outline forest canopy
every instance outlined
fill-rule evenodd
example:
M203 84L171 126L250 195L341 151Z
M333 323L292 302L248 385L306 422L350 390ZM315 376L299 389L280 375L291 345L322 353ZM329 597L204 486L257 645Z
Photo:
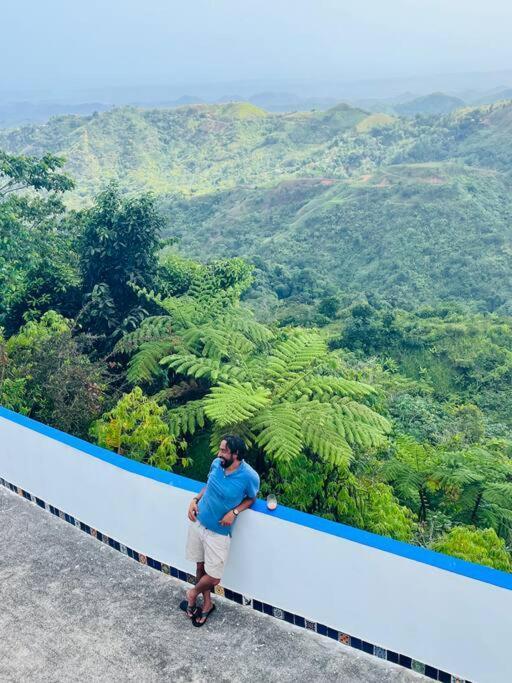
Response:
M249 445L248 460L260 471L263 494L273 491L285 505L506 571L511 571L512 515L512 414L509 392L512 369L512 322L506 313L479 311L451 302L401 308L380 293L352 293L341 286L319 292L307 315L290 305L279 320L260 315L249 295L258 268L241 258L216 258L201 262L183 256L172 241L173 225L153 194L124 192L115 182L106 186L87 207L68 209L63 196L74 188L58 156L26 157L3 152L0 167L0 234L3 247L0 256L0 404L155 467L204 478L223 433L239 433ZM285 272L273 272L283 287L290 286Z

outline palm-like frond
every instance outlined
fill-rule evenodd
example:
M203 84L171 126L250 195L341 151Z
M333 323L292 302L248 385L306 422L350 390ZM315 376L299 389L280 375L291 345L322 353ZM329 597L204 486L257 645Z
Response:
M255 415L269 404L271 399L269 390L263 387L254 388L249 382L240 383L235 381L231 383L219 382L217 386L213 387L210 392L205 398L205 411L208 417L222 427L245 421Z
M156 375L163 373L159 364L162 357L166 356L172 348L172 343L168 340L146 342L141 345L138 352L131 358L128 364L127 379L131 384L136 385L142 382L150 382Z
M245 378L244 369L237 366L224 363L219 360L198 356L191 354L180 353L165 357L160 360L160 364L172 368L179 374L191 376L197 379L202 378L210 379L213 383L219 380L225 381L241 379Z
M256 439L259 446L263 448L270 457L278 461L288 462L298 457L303 449L304 444L302 432L302 427L299 415L294 404L281 403L263 410L251 421L251 425L257 434Z
M197 428L203 428L205 424L205 406L204 399L189 401L183 405L168 412L167 417L169 424L171 433L175 436L179 436L185 434L193 434Z

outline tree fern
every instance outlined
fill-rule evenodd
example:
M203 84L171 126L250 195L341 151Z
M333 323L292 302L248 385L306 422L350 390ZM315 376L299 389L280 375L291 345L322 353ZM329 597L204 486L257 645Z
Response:
M149 382L159 374L163 374L159 364L162 357L169 353L172 347L171 343L167 340L161 341L156 341L146 342L141 345L138 351L131 359L128 364L127 378L131 384L136 385L142 382Z
M280 403L260 412L256 418L250 422L257 434L255 441L268 453L270 457L278 461L288 462L298 457L303 449L304 445L300 418L295 406L287 403Z
M233 382L229 384L220 381L217 386L213 387L210 392L205 398L205 411L208 417L221 427L244 421L255 415L271 402L271 395L268 389L261 387L255 388L248 382L243 383Z

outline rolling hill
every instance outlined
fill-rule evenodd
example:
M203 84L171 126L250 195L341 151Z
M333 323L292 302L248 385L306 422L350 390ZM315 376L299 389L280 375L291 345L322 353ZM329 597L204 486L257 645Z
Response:
M188 105L172 109L147 110L125 107L85 117L65 116L52 119L47 124L0 132L0 147L10 152L37 155L49 150L67 157L67 170L76 178L78 189L69 201L75 206L84 204L111 178L127 191L151 190L161 196L172 234L179 236L182 252L201 258L242 255L258 266L258 278L253 294L261 298L298 299L310 303L333 291L374 292L404 306L440 299L462 299L483 310L509 310L511 306L512 154L512 102L461 108L448 114L401 118L339 104L324 112L270 113L249 102L228 102L217 105Z
M259 282L266 282L281 299L297 297L301 300L313 299L331 288L353 293L374 292L399 305L408 307L441 299L470 301L483 310L507 309L512 299L512 199L510 181L499 172L449 162L389 166L357 178L339 181L289 181L269 190L236 190L186 201L178 198L166 202L172 234L179 236L181 252L205 259L212 256L243 255L258 265Z

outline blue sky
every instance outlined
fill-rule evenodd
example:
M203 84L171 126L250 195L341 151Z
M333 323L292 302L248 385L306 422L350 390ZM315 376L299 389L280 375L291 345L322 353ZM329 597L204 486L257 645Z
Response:
M368 0L182 0L90 0L80 3L69 0L17 0L3 6L1 11L0 88L28 88L60 85L68 87L139 84L226 82L256 79L306 79L348 81L362 79L458 72L512 69L512 42L508 36L512 22L512 3L504 0Z

